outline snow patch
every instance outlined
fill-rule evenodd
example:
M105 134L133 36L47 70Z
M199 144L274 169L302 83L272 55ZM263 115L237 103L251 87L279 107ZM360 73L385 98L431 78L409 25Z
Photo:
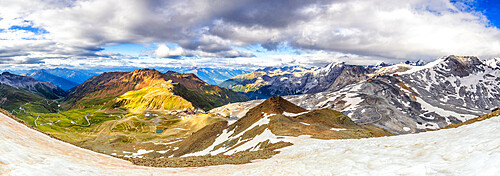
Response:
M298 122L304 125L309 126L310 124L303 122Z
M342 131L347 129L341 128L332 128L329 130L338 131Z
M132 153L132 155L126 155L123 157L131 158L129 157L136 158L140 158L144 157L142 155L153 152L155 150L149 150L142 149L138 150L136 153ZM125 151L122 153L126 153ZM131 153L130 151L129 153Z
M421 107L425 110L439 114L440 116L447 117L452 116L462 121L465 121L471 118L476 117L474 115L462 114L457 113L452 111L446 110L432 105L426 102L422 99L417 97L417 102L421 104Z
M308 111L304 111L306 112L296 113L283 112L283 115L286 116L290 117L294 117L308 113Z

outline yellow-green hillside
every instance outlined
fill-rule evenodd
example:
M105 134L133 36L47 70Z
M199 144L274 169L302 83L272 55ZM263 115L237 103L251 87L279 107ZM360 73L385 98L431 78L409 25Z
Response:
M194 109L192 103L181 97L174 94L174 84L170 81L163 81L142 89L134 91L130 91L118 97L115 106L124 107L135 113L150 110L175 110L190 109Z

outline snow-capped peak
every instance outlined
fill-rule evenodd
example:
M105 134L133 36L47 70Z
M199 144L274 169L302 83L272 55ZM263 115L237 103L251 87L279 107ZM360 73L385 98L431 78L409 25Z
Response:
M487 60L484 62L485 64L493 68L500 68L500 58L492 58L494 59Z
M432 68L439 64L439 63L443 63L441 62L445 61L446 57L442 57L442 58L436 60L432 62L426 64L422 66L417 66L411 67L413 68L404 72L398 73L401 74L410 74L426 69Z

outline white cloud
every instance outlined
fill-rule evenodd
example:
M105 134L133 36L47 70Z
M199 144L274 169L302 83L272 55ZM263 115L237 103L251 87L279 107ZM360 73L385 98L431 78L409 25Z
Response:
M181 56L185 55L185 54L184 50L180 47L170 48L164 44L162 44L155 50L154 55L154 56L159 57L174 57Z
M479 13L467 8L470 0L455 4L445 0L412 0L400 1L386 0L374 1L370 0L340 1L319 0L303 1L299 0L283 1L243 1L221 0L215 4L208 0L123 0L118 3L113 0L93 0L81 1L59 0L44 1L30 0L6 0L0 2L0 39L0 52L0 63L31 63L45 61L49 58L68 59L115 57L117 54L101 53L100 47L123 43L149 44L153 43L174 43L179 46L171 48L161 44L150 54L155 57L163 57L194 56L221 64L230 63L237 65L261 65L295 63L315 65L347 57L353 62L365 59L373 61L403 59L434 58L448 54L467 55L477 55L484 58L500 55L500 32L498 28L488 26L488 20ZM279 45L288 44L305 54L298 56L294 54L278 55L260 58L252 57L253 53L234 48L256 44L256 42L269 49L275 49ZM9 27L31 25L45 30L49 33L39 34L23 30L10 30Z
M256 42L265 43L268 39L286 41L298 48L333 51L368 56L377 56L391 58L403 58L436 57L449 54L466 55L477 55L487 57L500 55L500 33L497 28L487 27L487 19L477 13L463 12L456 8L449 1L431 1L423 0L401 1L337 1L325 6L303 8L302 13L314 13L314 17L309 20L300 22L281 28L267 28L260 26L248 26L220 21L216 22L213 29L216 34L230 39L235 43L242 45Z

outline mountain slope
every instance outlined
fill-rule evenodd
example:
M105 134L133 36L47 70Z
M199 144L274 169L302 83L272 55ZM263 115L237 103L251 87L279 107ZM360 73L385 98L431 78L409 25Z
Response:
M34 79L30 77L24 76L16 75L6 72L5 72L0 75L0 83L1 83L20 89L24 89L49 99L58 99L63 97L67 95L67 93L63 90L52 83L50 82L41 82Z
M139 69L132 72L116 72L104 73L98 76L94 76L82 84L78 86L66 97L65 101L74 107L87 107L104 104L113 99L130 91L142 89L157 84L161 84L171 80L173 84L173 93L190 102L196 107L204 109L209 109L232 102L245 101L249 99L244 95L239 94L227 89L224 89L214 85L209 85L201 80L193 74L182 74L175 72L168 72L164 74L152 69Z
M146 87L136 91L130 91L118 97L115 104L112 106L119 107L124 107L129 109L133 112L142 112L146 110L169 110L190 109L194 109L192 103L188 101L181 97L174 94L174 86L171 82L163 81L165 82L160 82L148 87Z
M61 77L56 76L51 74L44 70L40 70L40 71L30 74L29 76L39 81L44 82L51 82L55 84L57 86L61 88L66 91L79 85L78 84L78 83L71 81L68 80Z
M259 105L253 108L242 118L234 122L220 121L204 127L187 138L171 146L174 150L169 150L161 155L168 156L194 156L215 155L222 154L229 155L245 151L249 151L272 150L290 145L285 138L279 138L276 136L291 136L310 135L315 138L328 139L335 139L358 138L381 136L392 135L384 130L371 125L358 125L341 113L333 110L326 109L313 111L309 112L305 109L295 105L288 101L280 97L271 97Z
M11 112L16 111L16 112L20 111L41 112L55 112L57 107L55 103L47 103L51 101L41 96L30 91L24 89L20 89L1 83L0 84L0 107Z
M373 71L369 68L358 66L347 65L343 63L333 63L321 68L292 67L272 68L267 68L243 75L239 75L220 84L220 86L228 88L238 92L243 92L253 99L267 98L273 96L277 96L301 94L315 93L330 90L337 90L347 85L352 84L367 79L369 74Z

